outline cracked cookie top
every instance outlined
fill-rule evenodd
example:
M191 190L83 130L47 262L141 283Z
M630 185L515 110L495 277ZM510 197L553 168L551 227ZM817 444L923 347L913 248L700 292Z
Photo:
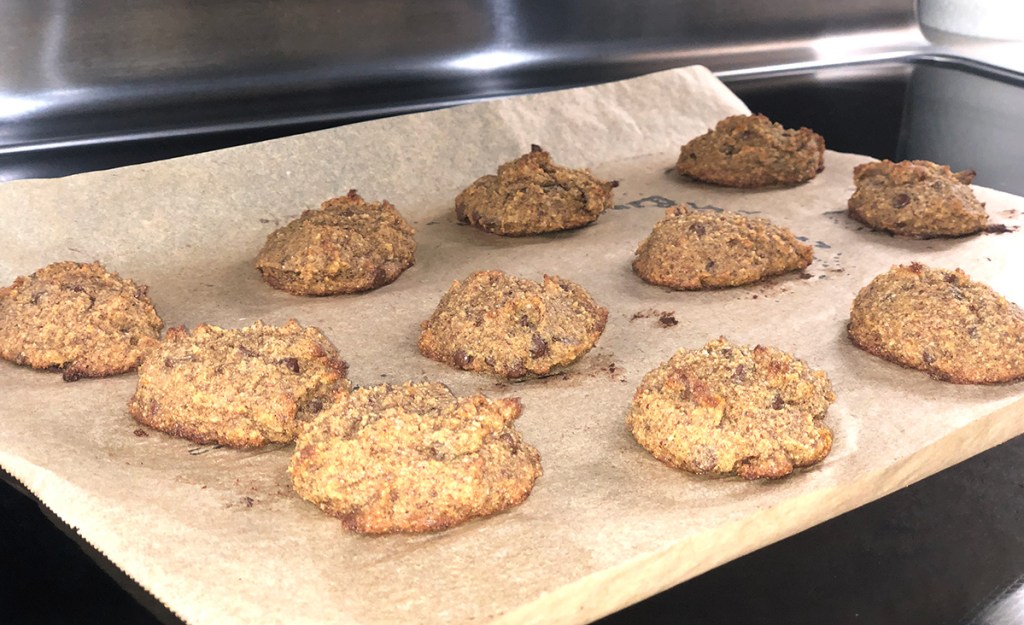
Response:
M328 295L372 290L391 283L414 262L415 232L391 203L386 201L371 203L364 201L354 189L348 195L327 200L318 209L305 211L301 216L270 234L256 261L256 265L267 282L273 287L298 295Z
M28 276L18 277L11 286L0 289L0 358L39 369L61 370L65 380L72 381L84 377L103 377L122 373L136 368L145 355L157 345L163 324L147 294L147 287L109 272L99 262L85 263L66 261L49 265Z
M1001 296L988 286L972 280L961 270L932 269L919 263L894 267L876 277L858 293L852 305L848 333L855 345L877 356L909 368L919 369L938 379L959 383L996 383L1024 379L1024 311Z
M493 373L506 378L520 378L530 375L546 375L556 368L572 363L592 348L603 331L607 320L607 310L597 305L588 293L578 284L556 277L544 276L542 284L497 271L475 272L462 281L455 281L441 299L432 316L422 324L419 348L423 355L460 369Z
M349 529L363 533L424 532L442 530L472 518L488 516L518 505L527 498L542 470L538 451L525 442L513 423L523 410L517 398L491 400L483 396L455 397L447 387L438 383L409 383L398 386L386 385L359 388L339 396L338 401L301 428L289 469L295 491L341 521Z
M580 228L595 221L604 211L611 207L612 190L618 183L601 181L585 170L571 169L554 164L549 154L537 145L533 145L530 152L498 167L497 175L488 175L481 177L460 193L455 200L455 211L458 220L492 233L507 236L522 236Z
M692 290L736 286L807 267L813 260L812 248L802 243L788 230L762 219L725 211L695 210L676 205L667 209L664 218L655 225L650 235L639 245L632 265L635 273L648 283L683 290Z
M902 236L923 238L962 236L979 232L988 225L988 216L982 203L976 199L970 186L976 173L969 170L954 173L949 167L922 160L895 162L884 161L860 164L854 170L855 193L848 200L848 216L875 229Z
M657 459L671 466L698 474L735 475L748 479L785 477L797 467L805 467L821 461L831 450L832 432L821 421L835 396L827 376L791 355L775 348L762 346L750 347L719 338L696 350L681 349L666 362L647 374L636 391L627 418L627 424L635 439Z
M823 169L824 139L808 128L788 129L762 115L736 115L720 120L714 129L692 140L683 146L676 167L678 173L698 181L733 187L758 187L799 184L813 178Z
M138 422L179 437L199 443L213 443L235 447L257 447L269 443L285 443L294 439L299 422L313 417L334 399L337 390L348 390L347 365L327 338L315 327L304 328L291 319L283 326L266 325L259 321L242 329L226 329L201 323L191 334L185 327L169 328L163 343L147 357L139 369L139 384L129 403L129 411Z

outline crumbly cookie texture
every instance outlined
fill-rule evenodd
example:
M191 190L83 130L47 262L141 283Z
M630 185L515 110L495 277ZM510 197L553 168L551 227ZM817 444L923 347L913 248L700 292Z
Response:
M423 355L460 369L494 373L505 378L521 378L531 374L544 376L556 368L572 363L592 348L604 330L608 313L578 284L556 277L544 276L542 284L497 271L480 271L472 274L463 281L455 281L442 298L432 316L422 324L419 348Z
M0 358L38 369L61 370L66 381L73 381L83 377L103 377L122 373L136 368L147 353L157 345L163 324L147 294L147 287L109 272L99 262L85 263L66 261L49 265L28 276L18 277L11 286L0 289Z
M742 285L758 281L767 277L805 268L813 261L812 247L802 243L788 230L764 220L726 211L695 210L680 206L667 208L664 218L655 225L652 232L639 246L632 266L636 274L649 283L681 290L694 290Z
M1024 379L1024 311L1001 296L988 286L972 280L961 270L933 269L918 263L894 267L876 277L860 291L853 302L848 332L854 344L870 353L903 366L921 370L938 379L961 384L989 384Z
M139 422L172 435L200 443L214 443L235 447L257 447L269 443L287 443L295 438L299 422L312 418L334 399L336 392L348 390L347 366L329 340L315 327L304 328L292 319L283 326L266 325L259 321L239 330L200 324L191 334L183 327L170 328L161 346L149 355L140 367L138 387L129 404L129 412Z
M698 474L737 475L749 479L785 477L795 469L820 462L831 450L832 432L821 420L835 397L825 372L812 369L802 361L773 347L737 345L719 337L698 350L681 349L668 361L647 374L636 391L627 419L628 426L636 440L657 459L671 466Z
M601 181L585 170L575 170L553 164L549 154L537 145L533 145L531 152L500 166L496 175L487 175L478 179L456 197L455 208L457 219L492 233L507 236L522 236L580 228L593 222L612 205L612 190L618 183Z
M876 229L902 236L925 238L963 236L980 232L988 223L988 217L983 204L976 199L970 187L976 173L968 170L955 173L947 166L921 160L894 162L885 160L858 165L854 170L855 193L848 200L848 216Z
M513 424L523 408L517 398L492 400L480 395L456 398L446 386L437 383L401 384L359 388L345 395L301 429L289 470L297 494L339 519L349 529L363 533L426 532L442 530L472 518L488 516L508 509L525 501L542 472L540 454L524 440Z
M320 209L305 211L301 216L270 234L255 264L270 286L295 294L319 296L372 290L391 283L414 262L415 232L392 204L386 201L371 203L365 201L352 189L347 195L330 199L322 203Z
M762 115L735 115L719 121L715 128L695 138L682 147L676 169L681 175L701 181L731 187L757 187L798 184L810 180L823 170L824 139L808 128L786 129Z

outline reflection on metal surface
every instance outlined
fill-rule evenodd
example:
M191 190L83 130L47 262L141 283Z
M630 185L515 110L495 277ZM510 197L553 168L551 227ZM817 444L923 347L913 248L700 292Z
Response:
M969 621L969 625L1018 625L1024 622L1024 577L1020 577L1012 584L981 609L977 616Z
M876 52L913 49L921 44L914 16L914 0L851 0L841 3L794 0L783 10L761 0L643 0L625 3L614 0L561 0L549 3L523 3L510 0L369 0L282 2L267 0L139 0L135 2L48 0L12 0L0 4L0 98L34 103L0 112L0 155L109 140L309 123L313 120L337 123L506 94L615 80L688 63L702 63L717 70L814 61L823 55L810 43L833 37L875 33Z

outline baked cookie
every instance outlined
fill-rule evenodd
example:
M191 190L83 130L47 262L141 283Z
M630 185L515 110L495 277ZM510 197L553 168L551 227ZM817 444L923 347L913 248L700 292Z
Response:
M715 129L695 138L682 147L676 169L680 174L699 181L732 187L758 187L798 184L811 179L823 169L824 139L810 129L802 128L798 130L786 129L762 115L734 115L719 121Z
M73 381L83 377L103 377L122 373L136 368L147 353L157 345L163 324L147 294L147 287L109 272L99 262L83 263L65 261L49 265L28 276L18 277L11 286L0 289L0 358L38 369L62 370L65 381Z
M935 378L956 383L996 383L1024 379L1024 312L986 285L972 280L961 270L932 269L916 262L907 266L899 265L876 277L857 294L852 306L848 332L854 344L872 354L906 367L923 370Z
M647 373L636 392L626 421L635 439L657 459L671 466L699 474L738 475L746 479L779 478L791 473L795 467L809 466L823 460L831 449L832 433L821 421L835 397L829 380L824 372L812 369L802 361L773 347L736 345L721 337L696 350L681 349L667 362Z
M962 236L979 232L986 227L988 220L984 205L976 199L970 187L975 175L973 171L952 172L949 167L922 160L896 162L884 161L859 164L854 170L855 191L848 201L848 216L875 229L902 236L925 238Z
M543 284L512 276L500 271L482 271L471 274L463 282L455 281L442 298L432 316L423 323L419 346L421 353L429 358L466 370L489 372L508 378L521 378L529 374L546 375L555 368L570 364L591 349L604 330L608 310L599 306L580 285L556 277L544 276Z
M305 211L301 216L270 234L255 264L269 285L293 294L319 296L372 290L391 283L406 269L412 265L415 248L414 231L390 202L367 203L352 189L347 195L323 201L320 209Z
M170 328L161 346L149 355L140 367L138 387L129 404L129 412L139 423L199 443L214 443L235 447L255 447L270 443L285 443L294 439L299 422L313 417L334 398L335 392L348 390L347 365L327 338L316 328L304 328L292 319L283 326L266 325L259 321L242 329L227 329L201 324L190 334L185 327Z
M637 248L632 266L636 274L649 283L681 290L694 290L742 285L758 281L767 277L805 268L812 262L812 248L798 241L791 232L764 219L748 217L727 211L694 210L681 206L667 208L664 218L654 226L653 231Z
M619 183L601 181L585 170L575 170L555 165L549 154L537 145L533 145L531 152L498 167L497 175L487 175L478 179L456 197L455 208L457 219L498 235L521 236L574 229L590 224L612 205L611 190Z
M426 532L442 530L472 518L488 516L522 503L542 473L539 453L523 439L512 423L522 412L518 398L492 400L480 395L463 398L454 396L446 386L437 383L401 384L358 388L337 401L300 429L289 470L296 493L342 521L346 528L363 533Z

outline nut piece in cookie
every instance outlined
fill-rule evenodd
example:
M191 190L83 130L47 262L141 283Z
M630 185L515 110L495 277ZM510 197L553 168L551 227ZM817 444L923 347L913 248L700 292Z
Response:
M103 377L122 373L136 368L148 352L156 346L163 324L147 294L147 287L109 272L98 262L84 264L66 261L48 265L29 276L18 277L11 286L0 289L0 358L38 369L62 370L64 380L73 381L83 377Z
M533 145L531 152L500 166L496 175L486 175L477 180L459 194L455 202L456 217L461 222L471 224L491 233L508 236L522 236L580 228L593 222L612 205L611 194L617 182L605 182L596 178L586 170L575 170L555 165L549 154L537 145Z
M289 470L296 493L342 521L349 530L372 534L439 531L473 518L492 515L518 505L526 499L542 473L539 452L524 441L512 422L522 413L518 398L491 400L483 396L455 397L446 386L436 383L403 384L359 388L340 395L337 401L300 429Z
M894 162L884 161L859 164L854 170L855 191L848 201L848 216L875 229L902 236L926 238L963 236L980 232L988 224L988 217L983 204L976 199L970 187L976 173L969 170L955 173L947 166L921 160Z
M802 361L773 347L736 345L720 337L697 350L681 349L667 362L646 374L636 392L627 417L627 424L635 439L657 459L671 466L695 473L722 475L736 474L746 479L779 478L790 474L795 467L804 467L820 462L831 450L832 432L820 421L835 398L829 379L824 372L812 369Z
M802 128L798 130L786 129L762 115L735 115L719 121L715 128L695 138L682 147L676 169L680 174L699 181L733 187L759 187L798 184L811 179L823 169L824 139L810 129Z
M301 216L270 234L255 264L269 285L293 294L319 296L372 290L393 282L406 269L412 265L415 248L414 231L390 202L367 203L352 189L347 195L327 200L318 209L305 211Z
M334 397L336 392L347 390L346 365L328 339L316 328L304 328L291 319L283 326L266 325L258 321L251 326L239 329L227 329L201 324L190 334L184 327L169 328L163 343L141 364L137 389L129 404L130 413L138 422L179 437L200 443L214 443L235 447L255 447L270 443L285 443L294 439L299 422L316 416Z
M961 384L989 384L1024 379L1024 311L1001 296L988 286L972 280L961 270L933 269L918 263L897 266L876 277L860 291L853 302L848 332L854 344L874 355L909 368L919 369L938 379Z
M648 283L680 290L695 290L743 285L773 276L808 267L813 258L812 248L802 243L788 230L764 220L726 211L693 210L679 205L667 208L665 217L655 225L650 235L639 245L632 265L635 273Z
M432 316L423 323L419 346L421 353L429 358L466 370L489 372L508 378L548 374L555 368L570 364L591 349L604 330L608 310L599 306L580 285L556 277L544 276L542 284L497 271L475 272L462 281L455 281L442 298Z

